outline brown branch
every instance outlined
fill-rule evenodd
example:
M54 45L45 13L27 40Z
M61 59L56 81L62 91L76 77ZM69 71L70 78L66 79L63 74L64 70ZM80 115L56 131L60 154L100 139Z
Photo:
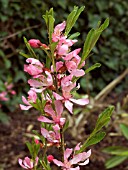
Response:
M126 70L119 76L106 86L95 98L96 101L100 100L101 101L106 97L117 84L121 82L121 81L128 73L128 68L126 68Z
M0 37L0 41L2 41L13 37L19 34L28 30L35 29L33 28L37 28L42 25L40 24L32 26L22 29L21 31L18 31L8 36L1 38Z

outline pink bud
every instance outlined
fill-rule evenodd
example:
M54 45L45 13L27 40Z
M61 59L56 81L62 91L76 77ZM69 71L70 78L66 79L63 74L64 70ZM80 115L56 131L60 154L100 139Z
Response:
M34 139L34 141L37 145L38 144L40 143L38 139Z
M41 44L40 40L34 39L32 39L27 42L29 43L31 47L35 48L39 48L41 45Z
M53 161L54 157L52 155L48 155L47 158L50 163Z

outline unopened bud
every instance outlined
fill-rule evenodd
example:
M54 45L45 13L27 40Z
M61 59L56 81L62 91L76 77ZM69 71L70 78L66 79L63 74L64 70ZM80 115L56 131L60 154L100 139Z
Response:
M27 42L29 43L31 47L35 48L39 48L41 45L41 44L40 40L34 39L32 39Z
M53 161L54 157L52 155L48 155L47 158L50 163Z

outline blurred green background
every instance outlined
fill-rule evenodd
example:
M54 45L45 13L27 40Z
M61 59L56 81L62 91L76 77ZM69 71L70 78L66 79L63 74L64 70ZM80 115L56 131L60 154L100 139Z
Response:
M103 65L101 67L93 71L86 76L87 78L84 77L80 79L82 89L81 93L89 92L93 97L97 94L108 84L113 80L119 76L128 66L128 1L126 0L78 0L29 0L31 1L23 0L0 0L0 20L1 18L0 27L0 91L2 91L3 86L3 82L7 81L14 83L14 88L17 92L17 95L13 97L13 99L7 102L9 110L13 111L18 105L21 101L21 95L27 91L29 87L26 82L27 82L27 74L23 70L23 66L26 60L19 53L20 51L27 52L23 39L24 35L28 40L32 38L39 39L43 43L47 43L47 35L46 26L42 18L42 14L44 14L47 9L53 7L55 12L56 24L62 22L72 10L75 5L80 7L84 5L85 9L80 16L71 33L80 31L81 34L78 39L79 41L75 46L75 48L82 47L84 43L87 33L92 27L96 27L98 20L104 21L108 16L110 19L110 24L108 28L102 34L96 46L93 50L92 56L86 61L87 67L88 67L97 62L101 63ZM122 83L121 83L114 89L113 93L120 93L126 89L128 85L128 79L124 78ZM37 50L37 52L41 57L42 52Z

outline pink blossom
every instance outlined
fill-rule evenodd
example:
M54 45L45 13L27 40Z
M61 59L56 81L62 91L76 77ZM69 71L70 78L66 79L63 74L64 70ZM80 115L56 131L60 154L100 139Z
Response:
M61 117L63 110L63 106L61 102L56 100L54 103L55 105L55 112L53 109L51 105L52 104L47 104L44 109L45 112L50 116L51 116L52 120L47 118L48 117L42 116L41 115L38 119L38 121L44 122L47 123L52 123L57 124L61 126L63 126L65 122L65 118L63 118Z
M58 42L56 41L60 40L61 34L62 36L62 31L65 29L66 23L64 20L63 23L57 25L54 29L54 33L52 35L52 41L54 42Z
M51 74L47 71L45 71L45 75L39 75L32 77L37 79L39 80L32 79L28 80L28 82L30 85L31 86L36 89L36 88L43 89L41 88L45 89L45 88L53 85L53 79Z
M74 150L74 151L73 153L73 149L71 149L67 148L64 153L64 162L58 161L57 159L53 159L53 161L56 165L60 167L61 166L63 170L80 170L80 167L78 166L74 168L73 169L73 165L78 165L76 164L81 165L87 165L89 162L89 158L91 154L91 150L87 151L89 152L84 152L77 154L75 154L75 151L80 149L79 145L78 147L77 145ZM72 152L73 154L71 158L71 156Z
M43 128L41 128L41 133L44 137L45 138L51 143L53 144L57 144L60 143L60 133L58 131L60 130L59 125L55 125L54 127L53 125L53 130L55 131L48 131L47 129Z
M36 103L37 95L35 91L31 89L30 89L28 93L28 101L23 95L22 98L23 103L27 105L27 106L20 104L21 111L22 110L28 110L33 107L30 103Z
M32 170L36 165L37 167L38 161L38 159L40 158L36 157L35 162L31 159L29 157L25 157L24 160L20 159L18 161L21 167L25 169Z
M27 65L25 63L24 67L24 71L29 73L30 75L35 76L43 72L44 65L38 60L33 58L28 58L26 61L26 62L31 64Z
M0 101L8 101L9 100L6 96L7 94L8 93L4 91L0 93Z

